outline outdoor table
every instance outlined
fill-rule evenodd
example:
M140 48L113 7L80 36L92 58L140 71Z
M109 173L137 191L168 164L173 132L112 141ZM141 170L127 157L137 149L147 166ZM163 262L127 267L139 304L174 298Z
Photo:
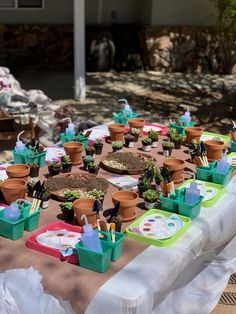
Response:
M51 256L28 249L25 245L26 239L32 234L25 232L23 238L13 241L0 237L1 256L0 261L0 272L15 268L27 268L31 266L43 275L43 284L49 293L69 299L76 313L154 313L167 314L178 313L185 314L198 313L207 314L217 302L231 274L236 271L236 217L235 213L236 191L236 175L228 185L225 195L212 208L202 208L200 216L195 219L192 226L172 247L160 248L150 246L126 239L124 243L124 252L122 257L111 265L110 269L105 273L97 273L66 262L62 262ZM40 228L56 220L60 210L58 201L50 200L50 206L41 213ZM172 156L179 157L186 160L186 170L192 170L196 167L187 161L189 157L186 147L182 146L182 150L173 150ZM162 165L164 158L162 154L161 142L164 137L160 137L158 146L149 153L156 158L158 167ZM111 199L112 192L118 190L110 184L104 202L104 210L113 207ZM131 149L124 148L124 151L141 151L141 140ZM99 175L105 179L114 175L100 168ZM102 155L112 151L111 145L105 143ZM145 214L144 210L137 208L138 216ZM73 172L84 171L77 167L73 167ZM47 171L45 166L41 171L41 177ZM96 161L100 160L101 156L96 156ZM128 224L123 224L123 231Z

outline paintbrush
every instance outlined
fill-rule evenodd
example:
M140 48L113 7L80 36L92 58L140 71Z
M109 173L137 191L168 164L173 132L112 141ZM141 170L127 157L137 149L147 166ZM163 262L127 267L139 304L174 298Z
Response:
M206 152L205 145L203 141L202 140L200 144L201 150L201 154L203 162L203 165L207 167L209 167L209 165Z
M98 231L102 230L100 228L100 217L99 212L102 211L103 211L103 207L100 201L96 200L95 199L93 206L93 212L96 212L96 216L97 224ZM99 237L103 237L102 236L99 232Z

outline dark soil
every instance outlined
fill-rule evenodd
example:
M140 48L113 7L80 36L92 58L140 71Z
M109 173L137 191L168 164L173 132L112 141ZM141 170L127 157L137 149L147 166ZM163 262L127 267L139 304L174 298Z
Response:
M56 177L50 178L48 179L46 183L46 188L50 191L48 192L57 191L65 188L69 189L78 188L85 188L88 190L96 189L99 190L106 191L109 185L109 184L106 179L100 178L97 177L93 175L83 174L68 174L66 175L60 175Z
M147 162L151 157L140 154L133 153L129 152L125 152L123 153L110 153L106 158L106 160L112 160L122 164L127 168L125 169L145 169L147 164Z

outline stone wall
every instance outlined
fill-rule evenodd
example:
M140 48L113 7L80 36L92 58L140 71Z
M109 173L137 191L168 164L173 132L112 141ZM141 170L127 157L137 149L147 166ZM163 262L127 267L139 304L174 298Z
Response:
M143 69L166 72L217 73L215 74L228 73L236 74L236 51L235 40L230 47L227 41L221 42L214 33L214 29L210 28L192 27L144 27L137 25L113 25L111 26L90 26L86 27L86 66L88 71L108 71L112 69L128 71L133 71L139 69ZM0 25L0 65L5 65L12 69L27 65L33 65L39 68L73 69L73 25Z
M216 34L213 28L191 27L146 27L144 31L145 43L145 52L147 67L152 70L166 72L179 72L202 73L210 73L221 74L223 73L232 74L236 73L236 48L235 41L236 37L230 42L226 40L221 41Z

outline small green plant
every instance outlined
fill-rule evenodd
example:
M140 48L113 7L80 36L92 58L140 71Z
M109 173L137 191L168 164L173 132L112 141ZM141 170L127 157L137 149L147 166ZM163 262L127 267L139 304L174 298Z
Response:
M180 134L178 134L177 130L175 128L171 128L170 131L170 137L173 142L182 142L184 139L186 137Z
M158 132L152 129L151 129L148 134L148 136L152 141L153 142L157 142L158 140Z
M50 192L46 190L45 190L42 195L42 198L43 200L51 198L50 197Z
M99 167L99 165L98 164L94 162L90 162L88 165L88 168L91 169L98 169Z
M94 146L90 145L88 147L87 145L86 152L87 153L94 154L95 153L95 149Z
M85 155L87 156L83 156L83 160L87 163L95 162L94 161L94 157L90 155Z
M150 177L143 175L145 176L141 176L139 179L139 181L138 186L143 189L147 189L151 187L151 184L152 182Z
M167 141L163 141L162 144L163 148L169 149L174 148L174 143Z
M93 198L97 200L102 201L104 199L105 193L105 192L101 190L94 189L89 191L88 190L88 195Z
M162 178L161 172L159 168L156 168L155 177L155 181L157 185L158 183L158 185L162 182L164 181L163 176Z
M50 164L49 165L48 167L50 168L48 169L59 170L61 169L61 163L58 161L56 161L54 162Z
M152 144L152 140L149 138L146 138L142 139L142 144L145 146L150 146Z
M103 139L100 138L96 139L96 140L95 144L98 145L103 145L102 140Z
M67 202L69 201L65 202L59 205L61 208L62 209L66 211L72 210L73 208L73 202Z
M65 198L67 202L73 202L75 200L80 198L80 193L77 191L66 191L63 195Z
M134 135L139 135L140 133L140 129L136 128L131 128L131 134Z
M112 144L112 148L113 148L117 150L122 149L123 145L123 142L121 141L113 141Z
M61 161L62 165L66 166L64 165L70 165L72 163L70 157L71 156L65 155L61 157Z
M143 192L143 199L148 202L150 203L154 203L158 200L159 194L156 190L150 189L146 190L148 191Z
M146 175L152 177L155 175L156 169L156 165L154 161L155 160L149 159L147 162L147 167L146 165L145 173L149 175Z

